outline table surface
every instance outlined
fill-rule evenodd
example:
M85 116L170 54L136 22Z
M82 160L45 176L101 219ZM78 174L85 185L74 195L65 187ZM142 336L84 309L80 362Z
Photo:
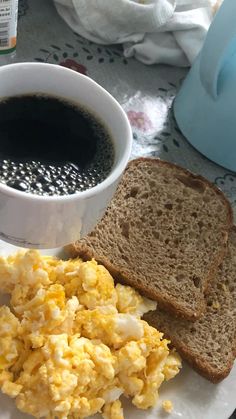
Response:
M103 46L95 44L73 33L70 29L57 14L52 0L19 0L19 20L17 53L15 61L47 62L62 65L87 75L96 81L112 94L116 98L126 111L133 129L133 143L132 158L140 156L157 156L161 158L178 164L206 177L222 189L230 201L236 213L236 174L214 164L199 153L188 143L179 130L174 119L172 109L172 102L186 73L185 69L157 65L146 66L133 59L125 59L122 54L122 49L116 46ZM236 419L236 412L230 419Z

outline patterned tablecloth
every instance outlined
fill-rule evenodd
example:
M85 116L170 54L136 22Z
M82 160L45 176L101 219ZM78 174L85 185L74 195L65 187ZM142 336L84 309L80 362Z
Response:
M73 33L56 13L52 0L19 0L19 23L17 53L15 61L29 61L48 62L65 66L91 77L111 93L120 103L126 111L133 129L133 144L132 157L143 156L157 156L163 159L174 162L206 177L222 189L229 199L236 214L236 175L211 162L195 150L182 135L177 126L173 116L172 103L176 93L186 73L186 69L173 68L159 65L146 66L133 59L125 59L120 48L116 46L99 46ZM236 413L230 419L236 419Z

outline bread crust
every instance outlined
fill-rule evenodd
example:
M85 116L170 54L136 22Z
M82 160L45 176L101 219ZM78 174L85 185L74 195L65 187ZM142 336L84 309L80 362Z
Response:
M184 341L184 339L180 340L176 332L176 336L168 330L168 325L172 319L167 318L167 326L165 326L165 321L160 320L160 310L147 313L144 317L145 320L153 326L159 328L164 334L166 338L170 339L172 344L183 358L187 361L190 366L202 376L214 383L218 383L228 376L233 366L236 355L236 315L234 315L232 319L233 327L231 323L229 326L233 328L234 337L231 348L229 345L229 356L226 365L213 367L204 357L204 355L197 355ZM233 226L230 233L229 245L233 243L234 252L236 253L236 226ZM228 269L225 269L222 278L222 271L219 272L216 278L217 282L213 284L213 287L219 283L227 281ZM235 291L229 291L235 293L230 295L232 296L233 309L232 314L236 306L236 302L233 298L236 291L236 271L235 274L235 278L233 275L233 280L235 284ZM225 345L228 345L227 336L225 336ZM231 269L234 273L234 264ZM224 311L222 315L224 317ZM210 292L209 295L211 297Z
M205 360L200 357L199 358L185 347L185 346L180 344L176 341L174 337L169 336L164 330L161 331L164 332L165 338L170 339L172 344L183 359L185 359L190 366L198 373L205 378L215 384L217 384L228 376L233 366L236 354L232 353L227 365L223 370L217 369L212 368ZM236 345L236 340L235 343Z
M204 293L207 293L208 286L215 275L218 267L222 262L226 252L227 248L228 234L233 224L233 213L229 202L220 189L203 177L192 173L186 169L179 167L178 165L155 158L146 158L143 157L130 161L127 166L126 170L133 166L137 166L143 162L151 162L155 164L176 169L180 173L188 177L190 183L201 184L205 185L214 190L225 206L227 213L227 218L225 228L222 232L222 245L212 262L205 280L202 298L199 302L198 310L194 312L186 307L183 309L182 305L175 301L171 301L165 298L164 295L156 291L148 289L135 281L135 276L130 275L126 270L119 267L110 262L109 258L97 254L89 245L89 236L83 240L83 243L77 242L74 244L67 246L66 250L70 257L80 256L82 259L87 260L94 258L106 267L117 281L122 282L135 287L144 295L158 301L159 305L165 310L171 311L176 316L186 318L192 321L199 319L204 313L206 309L204 297ZM84 243L87 239L88 243Z

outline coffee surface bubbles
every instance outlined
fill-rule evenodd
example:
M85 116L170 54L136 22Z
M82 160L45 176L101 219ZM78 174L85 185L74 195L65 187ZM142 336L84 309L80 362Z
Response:
M114 161L114 148L112 139L107 129L97 117L90 112L65 100L56 97L37 94L11 97L0 101L0 182L18 190L40 195L65 195L83 191L89 189L102 182L110 174Z

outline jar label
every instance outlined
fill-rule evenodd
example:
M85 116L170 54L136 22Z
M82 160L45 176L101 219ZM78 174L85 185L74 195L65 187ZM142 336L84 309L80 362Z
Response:
M6 53L10 50L14 50L16 46L17 30L18 6L18 0L0 0L0 53Z

